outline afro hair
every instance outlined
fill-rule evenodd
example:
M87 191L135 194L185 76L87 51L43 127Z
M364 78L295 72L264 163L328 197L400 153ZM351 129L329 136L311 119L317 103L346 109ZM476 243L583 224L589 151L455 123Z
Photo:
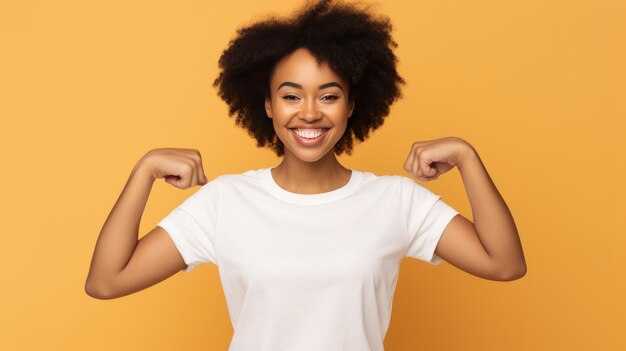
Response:
M272 16L249 26L238 29L236 37L231 40L219 59L220 73L212 85L218 89L218 96L228 104L230 117L236 114L235 124L244 128L257 142L257 147L269 146L279 156L284 156L284 145L275 133L271 119L267 117L264 105L265 98L270 98L270 81L276 62L301 47L308 49L319 62L327 62L330 68L349 83L349 101L355 103L354 110L344 134L334 147L335 154L340 156L344 151L351 156L354 138L362 142L367 138L369 133L382 125L392 103L403 96L399 84L406 84L396 69L397 58L392 50L398 46L391 36L392 26L388 17L376 17L369 13L367 8L361 9L354 4L341 3L329 0L308 3L291 17L285 19Z

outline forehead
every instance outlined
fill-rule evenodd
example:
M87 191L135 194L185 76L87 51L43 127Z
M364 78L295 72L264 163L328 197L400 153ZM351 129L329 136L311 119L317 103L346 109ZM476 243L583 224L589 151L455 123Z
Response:
M328 66L324 61L318 64L315 57L305 48L300 48L278 61L275 67L271 83L273 87L285 81L289 81L301 84L306 87L308 85L317 87L319 85L327 82L336 81L345 87L345 81Z

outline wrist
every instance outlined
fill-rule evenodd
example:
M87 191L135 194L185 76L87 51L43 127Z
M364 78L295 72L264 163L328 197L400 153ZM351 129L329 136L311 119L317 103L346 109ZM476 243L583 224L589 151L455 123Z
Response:
M136 163L136 164L131 172L131 176L133 177L137 177L153 182L157 179L156 178L153 173L151 168L148 163L143 157L142 159Z
M456 166L461 171L465 165L474 161L478 160L478 155L476 151L471 145L467 144L466 146L461 153L461 156Z

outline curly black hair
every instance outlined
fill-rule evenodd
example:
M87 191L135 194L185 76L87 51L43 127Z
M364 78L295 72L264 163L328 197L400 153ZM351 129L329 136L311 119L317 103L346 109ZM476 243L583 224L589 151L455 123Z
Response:
M406 83L396 70L397 59L392 50L398 46L391 36L392 26L388 17L376 17L369 13L367 8L361 9L355 4L340 3L332 0L322 0L312 3L308 2L290 18L283 19L273 16L237 30L237 36L229 42L228 48L224 50L219 60L220 73L212 85L218 88L218 95L229 105L229 117L237 114L235 124L248 130L249 135L257 140L257 147L270 146L278 156L284 156L284 145L276 134L271 120L267 117L264 105L265 98L271 98L270 81L276 62L300 47L307 48L319 63L327 62L330 68L349 83L349 102L355 102L353 113L349 119L345 133L335 146L334 151L337 156L345 152L351 156L354 137L363 143L369 133L382 125L392 103L403 96L399 86Z

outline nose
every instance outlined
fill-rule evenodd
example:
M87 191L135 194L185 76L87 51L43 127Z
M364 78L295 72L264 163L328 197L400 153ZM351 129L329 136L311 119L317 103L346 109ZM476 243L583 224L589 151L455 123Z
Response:
M323 116L322 115L318 109L316 103L315 99L309 99L302 105L301 118L309 122L314 121L321 118Z

